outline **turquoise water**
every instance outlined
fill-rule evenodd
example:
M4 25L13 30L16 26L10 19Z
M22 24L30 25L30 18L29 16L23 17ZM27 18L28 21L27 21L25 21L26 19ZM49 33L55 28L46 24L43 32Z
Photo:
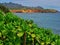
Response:
M54 33L59 34L60 34L60 13L15 13L16 15L20 17L26 19L30 19L28 20L32 19L39 27L49 28L52 29Z

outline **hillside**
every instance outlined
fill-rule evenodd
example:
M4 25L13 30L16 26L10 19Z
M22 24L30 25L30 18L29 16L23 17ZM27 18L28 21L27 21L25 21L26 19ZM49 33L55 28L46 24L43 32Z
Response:
M40 28L33 22L35 21L29 20L25 20L19 17L18 17L12 13L10 12L5 14L5 17L2 11L0 9L0 45L60 45L60 36L56 34L53 33L52 30L43 28L40 27Z
M10 12L9 9L4 6L0 4L0 10L4 12L5 13Z
M59 12L57 10L53 9L44 9L44 8L39 6L35 7L33 7L23 6L23 5L10 2L11 3L0 3L1 4L10 9L11 12L17 12L22 13L29 12L29 13L33 12L37 12L41 13L39 12L43 13L47 13L51 12L54 13Z
M23 5L10 2L11 3L0 3L1 4L9 8L10 9L25 9L23 8L28 9L43 9L43 8L39 6L37 7L33 7L23 6Z

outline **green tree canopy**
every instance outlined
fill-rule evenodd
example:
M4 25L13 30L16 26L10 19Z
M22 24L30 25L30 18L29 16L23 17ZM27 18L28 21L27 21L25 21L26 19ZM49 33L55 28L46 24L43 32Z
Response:
M9 12L9 9L3 5L1 3L0 5L0 10L4 12L5 13Z

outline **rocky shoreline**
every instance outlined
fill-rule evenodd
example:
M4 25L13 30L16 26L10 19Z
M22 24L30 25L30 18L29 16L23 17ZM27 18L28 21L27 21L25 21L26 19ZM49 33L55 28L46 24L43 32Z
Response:
M60 11L53 9L46 9L40 6L32 7L27 6L23 6L23 5L10 2L11 3L0 3L0 5L2 5L9 9L11 11L9 12L20 13L55 13ZM4 8L1 10L6 10Z
M55 13L59 11L51 9L47 9L41 10L43 9L39 10L41 9L37 10L39 9L24 9L26 10L23 9L19 10L10 10L10 12L19 13Z

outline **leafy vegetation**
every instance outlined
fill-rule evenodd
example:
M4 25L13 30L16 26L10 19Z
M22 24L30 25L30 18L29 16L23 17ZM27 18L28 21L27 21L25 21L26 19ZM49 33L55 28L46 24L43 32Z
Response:
M53 34L53 33L50 29L38 28L39 27L35 24L34 24L32 20L25 20L14 15L15 14L9 13L5 14L5 16L0 10L0 45L60 45L60 36L59 35ZM4 15L4 16L3 17L3 15Z
M9 9L4 6L5 5L0 4L0 10L1 10L5 13L10 12Z

